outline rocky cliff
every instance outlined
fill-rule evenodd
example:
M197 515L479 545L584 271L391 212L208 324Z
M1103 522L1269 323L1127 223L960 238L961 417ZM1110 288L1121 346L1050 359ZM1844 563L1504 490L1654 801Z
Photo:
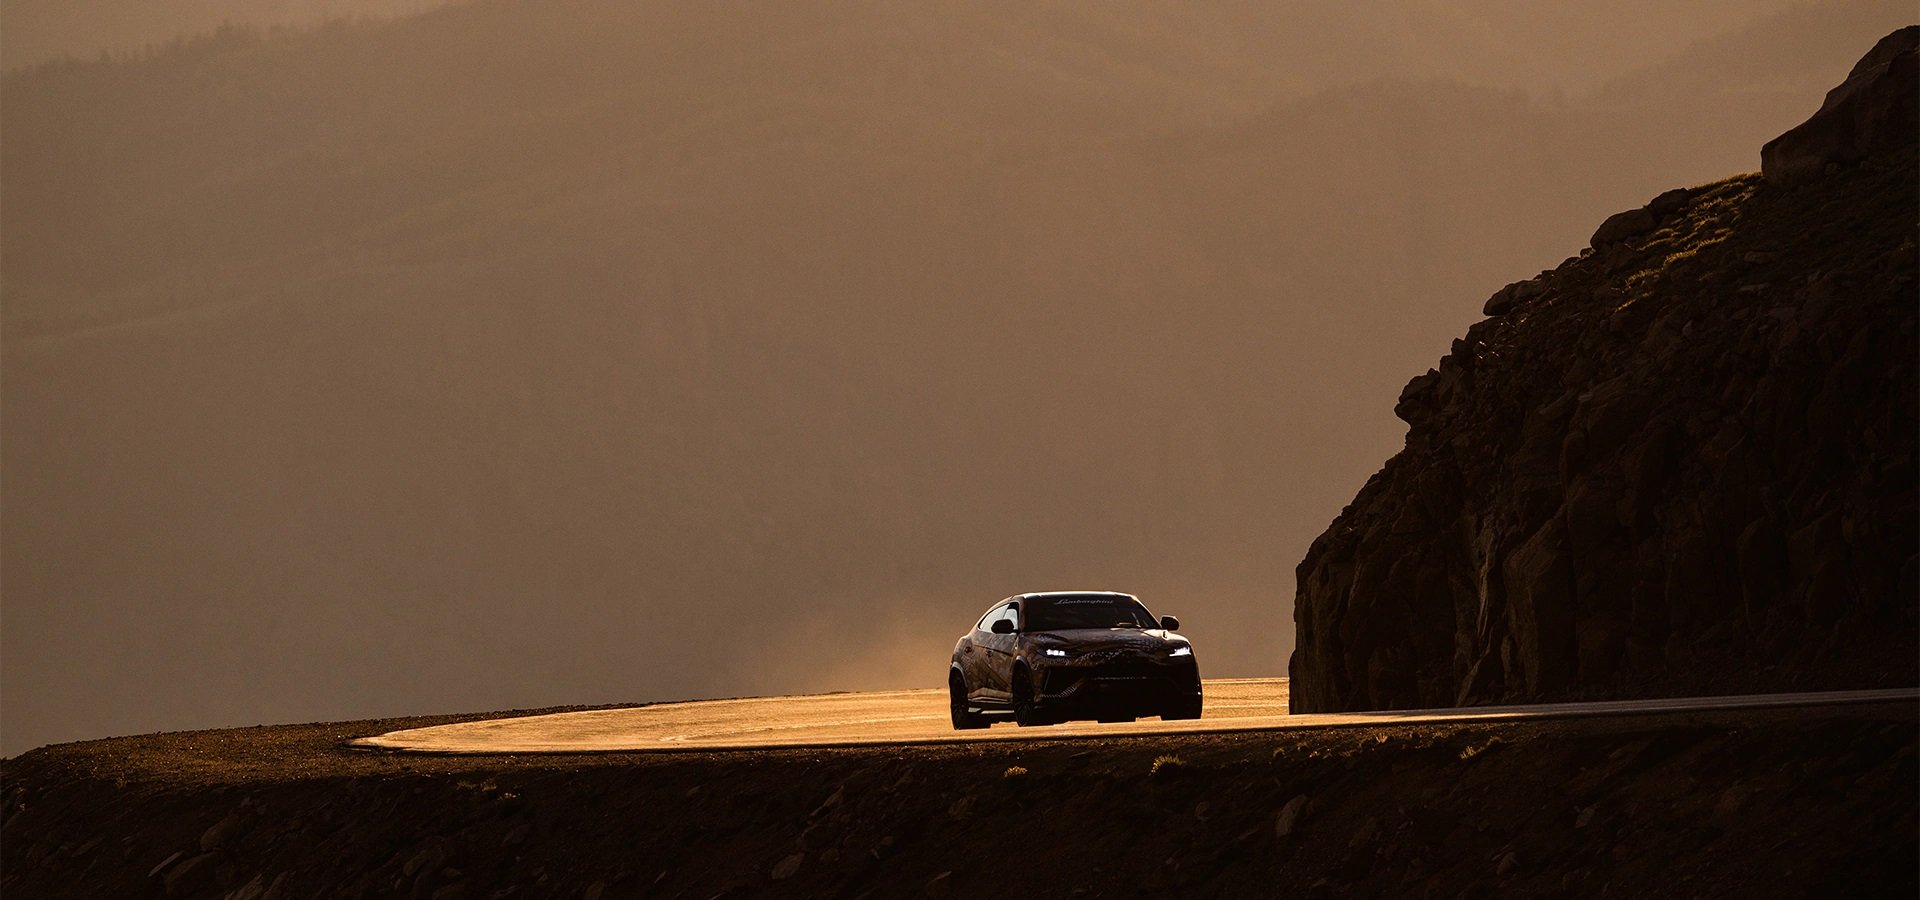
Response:
M1438 366L1408 383L1394 411L1410 425L1406 443L1311 547L1299 566L1292 692L1294 712L1444 706L1492 701L1912 684L1916 679L1916 196L1913 60L1920 29L1906 28L1881 41L1811 120L1768 145L1764 173L1662 194L1646 206L1607 218L1581 253L1541 275L1503 288Z

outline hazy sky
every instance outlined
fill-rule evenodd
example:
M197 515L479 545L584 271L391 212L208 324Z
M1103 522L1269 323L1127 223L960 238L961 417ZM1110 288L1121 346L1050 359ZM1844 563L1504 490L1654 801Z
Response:
M264 26L437 3L17 2L0 4L0 416L0 753L57 741L163 729L615 701L939 685L951 641L995 599L1030 589L1125 589L1186 622L1208 676L1279 674L1291 649L1292 570L1307 546L1403 439L1393 397L1474 321L1487 294L1579 251L1600 219L1667 189L1755 169L1762 141L1804 119L1872 41L1913 15L1909 4L1619 0L1539 10L1534 2L1244 3L634 3L627 0L481 0L401 19L259 38L233 36L116 61L20 70L42 59L132 50L226 20Z

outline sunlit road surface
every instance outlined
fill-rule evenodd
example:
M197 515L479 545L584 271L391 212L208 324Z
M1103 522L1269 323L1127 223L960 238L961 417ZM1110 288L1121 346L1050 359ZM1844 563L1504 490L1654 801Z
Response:
M1039 740L1362 726L1460 723L1631 714L1920 701L1920 688L1884 690L1735 696L1337 714L1288 715L1286 678L1207 680L1204 716L1199 720L1163 722L1156 719L1110 724L1079 722L1025 729L1003 721L986 730L958 732L951 729L946 689L933 689L701 701L468 722L392 732L349 742L359 748L469 754L700 751Z

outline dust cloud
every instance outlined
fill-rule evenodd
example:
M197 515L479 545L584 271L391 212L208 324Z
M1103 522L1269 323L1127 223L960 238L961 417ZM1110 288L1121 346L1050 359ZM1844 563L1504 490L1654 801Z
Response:
M1578 251L1601 218L1669 188L1756 169L1755 147L1803 118L1867 45L1912 14L1906 3L1606 2L1541 12L1532 2L1174 3L711 4L479 0L400 19L277 34L240 28L172 45L150 20L103 15L97 33L35 32L26 0L5 5L9 73L0 82L0 352L1 748L162 729L549 705L940 684L951 641L995 599L1029 589L1118 589L1182 618L1210 677L1280 673L1291 648L1292 566L1405 433L1390 411L1401 385L1438 359L1492 291ZM239 24L262 27L407 4L261 5ZM114 61L52 62L65 42L78 57L120 44Z

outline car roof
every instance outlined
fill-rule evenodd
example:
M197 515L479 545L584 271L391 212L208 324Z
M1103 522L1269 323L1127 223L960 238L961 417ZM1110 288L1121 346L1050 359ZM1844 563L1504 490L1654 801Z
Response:
M1138 599L1133 595L1123 592L1111 591L1049 591L1045 592L1030 592L1007 598L1003 602L1019 600L1072 596L1103 595L1119 598Z

